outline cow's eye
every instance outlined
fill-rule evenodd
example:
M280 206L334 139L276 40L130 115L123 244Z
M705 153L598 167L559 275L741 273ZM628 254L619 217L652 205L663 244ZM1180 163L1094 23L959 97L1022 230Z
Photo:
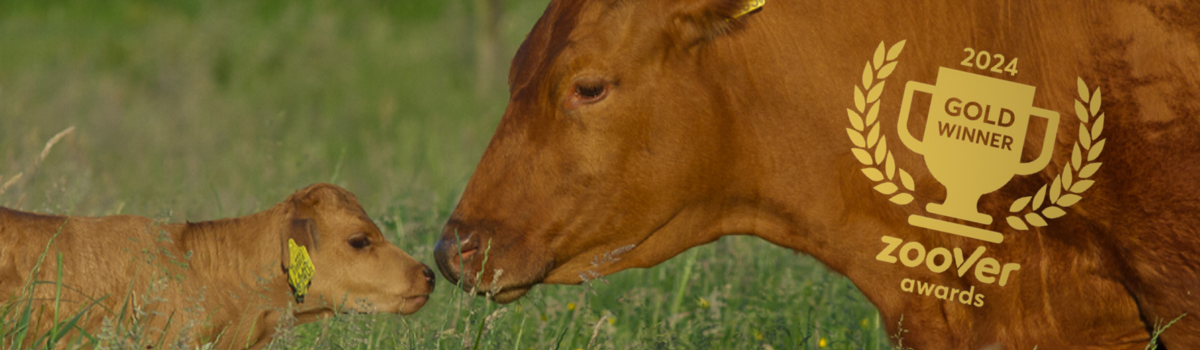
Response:
M585 79L585 80L576 81L573 94L570 98L569 106L574 107L595 103L605 98L610 87L608 82L601 80Z
M578 85L576 88L576 94L585 100L591 100L600 98L605 92L605 86L601 84L596 85Z
M357 250L361 250L366 248L370 246L371 242L365 233L358 233L353 236L348 240L348 244L353 248Z

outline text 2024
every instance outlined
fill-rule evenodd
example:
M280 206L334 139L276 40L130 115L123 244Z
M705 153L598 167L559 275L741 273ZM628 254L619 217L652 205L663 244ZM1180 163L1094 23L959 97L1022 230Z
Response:
M997 73L1008 73L1014 77L1017 73L1017 66L1018 58L1013 58L1005 65L1005 57L1001 54L993 54L986 51L978 51L969 47L963 50L967 53L967 57L961 61L961 65L986 70Z

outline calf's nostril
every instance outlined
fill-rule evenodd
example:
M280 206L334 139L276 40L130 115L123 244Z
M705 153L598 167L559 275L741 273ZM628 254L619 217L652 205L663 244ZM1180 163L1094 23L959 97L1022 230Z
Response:
M431 287L435 284L435 280L436 278L434 273L432 269L427 266L423 269L423 273L427 282L428 282Z

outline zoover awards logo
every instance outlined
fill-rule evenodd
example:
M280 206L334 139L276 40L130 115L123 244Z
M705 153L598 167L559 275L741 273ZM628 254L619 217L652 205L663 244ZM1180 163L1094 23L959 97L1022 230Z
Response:
M1050 162L1060 123L1073 122L1057 112L1033 106L1036 87L996 78L988 75L1017 75L1019 59L964 47L965 59L952 67L940 66L934 84L916 81L906 83L896 125L884 125L879 119L880 102L886 79L897 67L905 40L887 47L882 41L864 67L861 84L854 87L854 106L847 108L849 125L846 130L852 145L851 152L862 165L861 172L875 190L896 205L913 206L917 189L911 175L896 163L882 127L896 128L902 145L911 151L921 155L930 174L947 189L945 201L926 203L923 213L908 216L909 225L996 244L1004 243L1004 234L990 227L1008 228L1010 233L1052 225L1052 220L1067 215L1067 210L1083 198L1101 164L1098 159L1105 146L1100 88L1090 89L1081 78L1077 78L1078 93L1074 105L1079 124L1079 136L1073 147L1070 160L1051 181L1032 194L1014 200L1005 213L980 213L978 207L979 197L1000 189L1016 176L1034 174L1045 170ZM880 239L886 245L876 257L878 261L918 268L923 265L935 273L953 273L962 278L973 278L981 283L1004 286L1017 275L1020 264L1004 263L986 256L987 244L981 244L969 256L960 248L937 247L927 250L921 243L884 235ZM975 292L974 282L970 290L959 290L905 278L899 287L906 292L982 307L985 296ZM910 108L918 92L932 97L921 139L909 132ZM1046 132L1034 142L1042 145L1032 161L1023 162L1021 157L1027 140L1032 136L1028 129L1032 118L1045 118ZM998 216L1005 224L992 225ZM968 223L953 222L945 219L957 219Z

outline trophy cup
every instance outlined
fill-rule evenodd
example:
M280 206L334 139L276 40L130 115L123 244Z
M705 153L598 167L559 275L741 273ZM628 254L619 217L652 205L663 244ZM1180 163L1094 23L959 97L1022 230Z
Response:
M905 146L924 157L926 165L933 177L946 187L946 199L944 203L929 203L925 209L931 213L986 225L993 223L993 217L978 212L978 200L982 195L997 190L1006 184L1016 175L1029 175L1044 169L1049 163L1059 124L1059 113L1032 106L1036 87L942 67L938 71L936 86L913 81L907 83L898 121L899 136ZM908 219L912 225L996 243L1002 242L1003 236L997 232L913 214ZM933 95L922 141L918 140L909 132L908 125L911 103L915 90ZM1021 163L1021 156L1031 115L1049 120L1040 153L1031 163Z

